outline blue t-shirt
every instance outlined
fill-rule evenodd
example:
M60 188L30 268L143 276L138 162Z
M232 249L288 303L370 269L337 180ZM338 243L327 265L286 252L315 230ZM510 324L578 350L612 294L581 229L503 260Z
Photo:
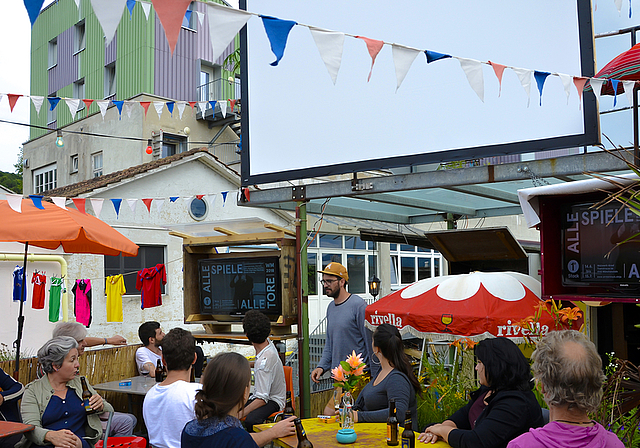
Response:
M22 286L24 278L24 268L17 265L13 272L13 301L20 301L22 292ZM26 301L26 292L22 297L22 301Z
M185 448L258 448L258 446L248 432L243 429L239 420L228 415L225 419L221 420L216 418L212 418L203 420L192 420L186 424L181 437L181 446Z
M85 425L87 421L85 410L82 401L73 390L68 388L65 399L63 399L55 395L52 396L42 416L42 427L54 431L65 429L72 431L78 437L82 440L83 448L90 448L90 446L84 438L85 434Z

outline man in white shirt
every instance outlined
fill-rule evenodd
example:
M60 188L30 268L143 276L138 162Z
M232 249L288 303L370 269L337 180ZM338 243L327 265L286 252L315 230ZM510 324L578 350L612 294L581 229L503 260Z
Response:
M155 448L181 448L181 434L185 424L195 418L195 395L202 386L198 383L189 383L192 366L196 361L195 340L189 331L179 328L174 328L163 338L161 355L168 371L166 379L160 383L156 384L146 395L143 404L143 416L148 432L150 444Z
M142 324L139 328L138 333L144 347L138 348L136 352L136 363L140 374L152 374L155 370L158 360L162 360L162 351L160 346L165 335L159 323L154 321L149 321Z
M253 425L261 424L273 413L281 410L285 407L286 387L282 362L274 345L268 338L271 331L270 319L258 310L249 310L243 320L243 328L247 337L254 347L256 354L254 369L255 387L252 395L242 411L240 418L245 417L245 426L249 432L253 432Z

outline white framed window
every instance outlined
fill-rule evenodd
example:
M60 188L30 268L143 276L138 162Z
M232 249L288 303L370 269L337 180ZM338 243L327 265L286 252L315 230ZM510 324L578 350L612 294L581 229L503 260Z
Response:
M99 177L103 175L103 152L99 152L92 155L92 167L93 177Z
M78 171L79 161L79 157L77 154L71 156L70 165L70 172L71 174L79 172Z
M84 20L74 25L74 54L84 50L86 47L86 43L85 24Z
M163 133L162 138L162 158L181 153L187 151L187 137L185 136L174 135L174 134Z
M48 101L46 101L42 104L47 108L47 126L50 127L56 123L57 121L57 106L54 110L50 110L50 105ZM49 94L49 97L57 97L57 92L53 92Z
M442 263L442 257L440 253L434 250L426 249L406 244L398 244L392 243L390 246L390 255L391 283L393 290L402 287L423 279L442 275L441 269Z
M182 27L190 30L195 31L196 29L197 16L195 12L195 2L192 1L189 6L186 12L182 22Z
M104 79L104 98L106 99L112 97L116 95L116 67L115 62L105 66Z
M56 66L57 65L58 53L58 41L56 36L55 38L49 41L48 46L48 69L50 69Z
M197 221L201 221L205 219L207 215L209 207L207 202L204 198L200 199L195 197L190 201L189 208L189 213L192 218Z
M82 78L73 83L73 97L81 100L85 98L85 80L86 79ZM80 101L78 111L80 111L84 109L86 104L82 101Z
M57 187L57 164L56 163L37 169L33 171L33 193L38 194L53 189Z

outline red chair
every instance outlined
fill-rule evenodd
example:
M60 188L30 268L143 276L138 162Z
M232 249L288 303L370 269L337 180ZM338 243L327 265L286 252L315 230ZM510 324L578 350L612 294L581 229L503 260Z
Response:
M107 437L111 427L111 421L113 416L113 412L110 412L106 428L103 435L103 440L99 440L95 445L95 448L103 448L104 445L107 448L147 448L147 440L143 437L130 436L124 437Z
M295 404L293 388L293 376L292 374L293 370L291 366L283 366L284 373L286 386L286 391L291 392L292 400L292 406L295 410ZM275 422L277 418L283 414L283 411L279 411L274 413L269 416L269 419Z

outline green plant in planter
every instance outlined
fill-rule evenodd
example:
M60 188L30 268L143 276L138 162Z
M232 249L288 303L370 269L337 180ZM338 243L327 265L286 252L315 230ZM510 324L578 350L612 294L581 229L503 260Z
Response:
M474 357L473 348L476 343L470 339L465 338L457 340L450 344L449 351L450 357L434 350L425 353L422 360L422 370L419 377L420 381L423 386L423 396L418 398L418 422L421 429L428 424L442 422L460 408L467 404L469 393L477 388L473 373L474 365ZM452 350L456 351L458 356L453 356Z

